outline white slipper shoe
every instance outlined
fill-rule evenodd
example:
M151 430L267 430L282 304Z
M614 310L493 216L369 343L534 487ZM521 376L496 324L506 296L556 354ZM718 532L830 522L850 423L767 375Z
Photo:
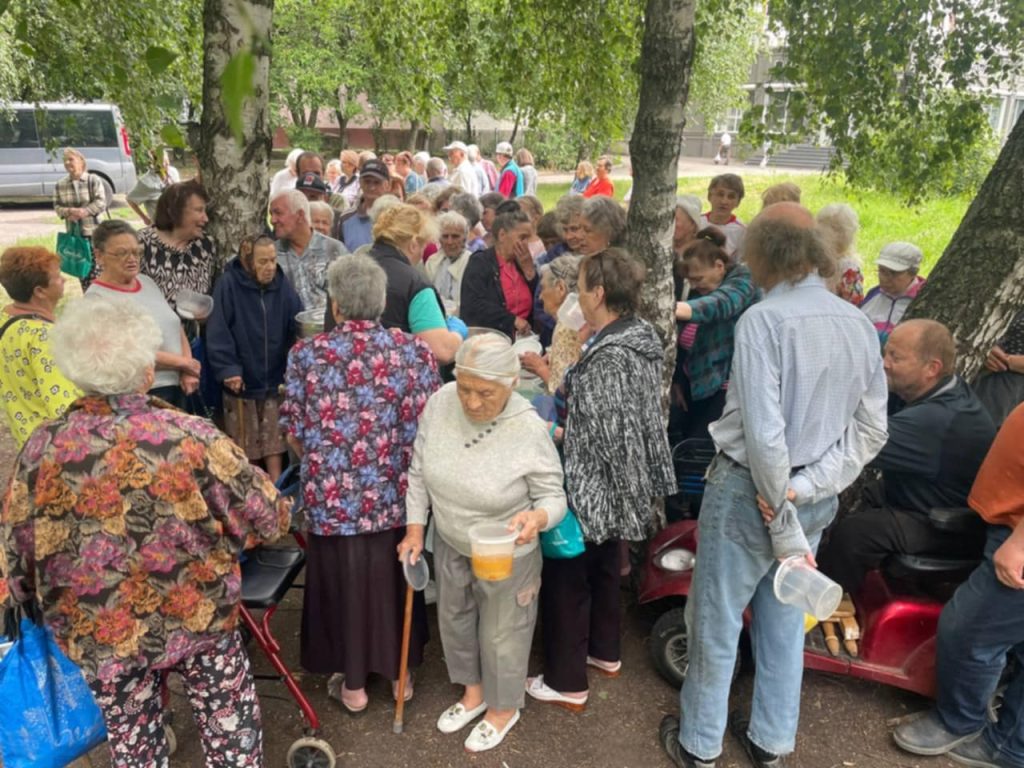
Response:
M519 720L520 713L518 709L500 731L487 721L483 720L474 727L464 743L465 750L472 753L482 752L495 748L500 744L511 729Z
M586 662L587 666L593 668L603 675L610 678L620 677L622 666L621 660L614 662L609 662L595 658L587 655Z
M542 675L531 678L527 678L526 691L531 697L539 701L555 704L575 712L582 712L585 708L588 698L587 694L580 698L566 696L551 688L544 683Z
M467 710L461 703L457 702L442 713L437 722L437 727L440 732L447 734L455 733L463 728L475 719L486 712L487 704L483 703L472 709Z

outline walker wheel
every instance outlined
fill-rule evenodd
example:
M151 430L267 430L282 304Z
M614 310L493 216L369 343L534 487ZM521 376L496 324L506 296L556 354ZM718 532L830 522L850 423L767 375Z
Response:
M295 741L290 748L287 755L287 763L290 768L335 768L336 762L336 756L330 744L320 738L304 737Z

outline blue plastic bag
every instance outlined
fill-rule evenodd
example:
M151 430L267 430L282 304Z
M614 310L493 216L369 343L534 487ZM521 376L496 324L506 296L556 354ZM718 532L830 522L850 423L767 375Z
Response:
M102 715L81 672L61 651L49 630L24 617L20 624L20 632L13 645L0 662L0 751L4 768L62 768L104 741L106 733Z
M543 556L550 559L571 559L583 554L585 547L582 530L576 517L571 509L567 509L565 515L560 523L550 530L539 533L542 552Z

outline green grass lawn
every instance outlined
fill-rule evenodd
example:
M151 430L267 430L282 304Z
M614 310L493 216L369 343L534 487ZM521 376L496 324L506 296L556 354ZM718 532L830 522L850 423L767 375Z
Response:
M803 189L802 201L813 213L829 203L847 203L859 214L861 229L857 242L857 249L863 260L867 286L872 287L877 281L874 263L880 249L886 243L899 240L915 243L924 253L922 273L927 274L940 257L958 226L971 200L966 197L933 200L911 208L901 205L896 199L880 193L855 191L840 183L815 175L772 174L768 175L750 175L745 178L746 195L736 214L742 221L749 222L761 208L760 193L769 186L786 180L795 183ZM678 189L681 194L694 194L705 201L710 177L684 177L679 179ZM566 191L569 184L538 184L538 196L548 211ZM625 193L626 185L617 183L621 194Z

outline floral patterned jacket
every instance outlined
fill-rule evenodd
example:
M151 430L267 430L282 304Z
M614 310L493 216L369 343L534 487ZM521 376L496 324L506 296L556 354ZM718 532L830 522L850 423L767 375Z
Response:
M208 422L170 408L161 401L141 395L81 398L60 418L38 427L21 451L0 518L0 603L38 598L47 623L70 659L81 667L89 679L112 680L137 667L163 668L175 665L236 626L241 587L239 556L244 547L275 539L288 528L289 508L263 472L251 466L233 443Z
M406 333L367 321L346 321L335 329L298 342L290 352L285 381L285 400L280 409L282 427L302 445L301 488L313 533L320 536L377 533L405 525L405 499L408 472L419 418L428 399L441 386L435 359L427 344Z

